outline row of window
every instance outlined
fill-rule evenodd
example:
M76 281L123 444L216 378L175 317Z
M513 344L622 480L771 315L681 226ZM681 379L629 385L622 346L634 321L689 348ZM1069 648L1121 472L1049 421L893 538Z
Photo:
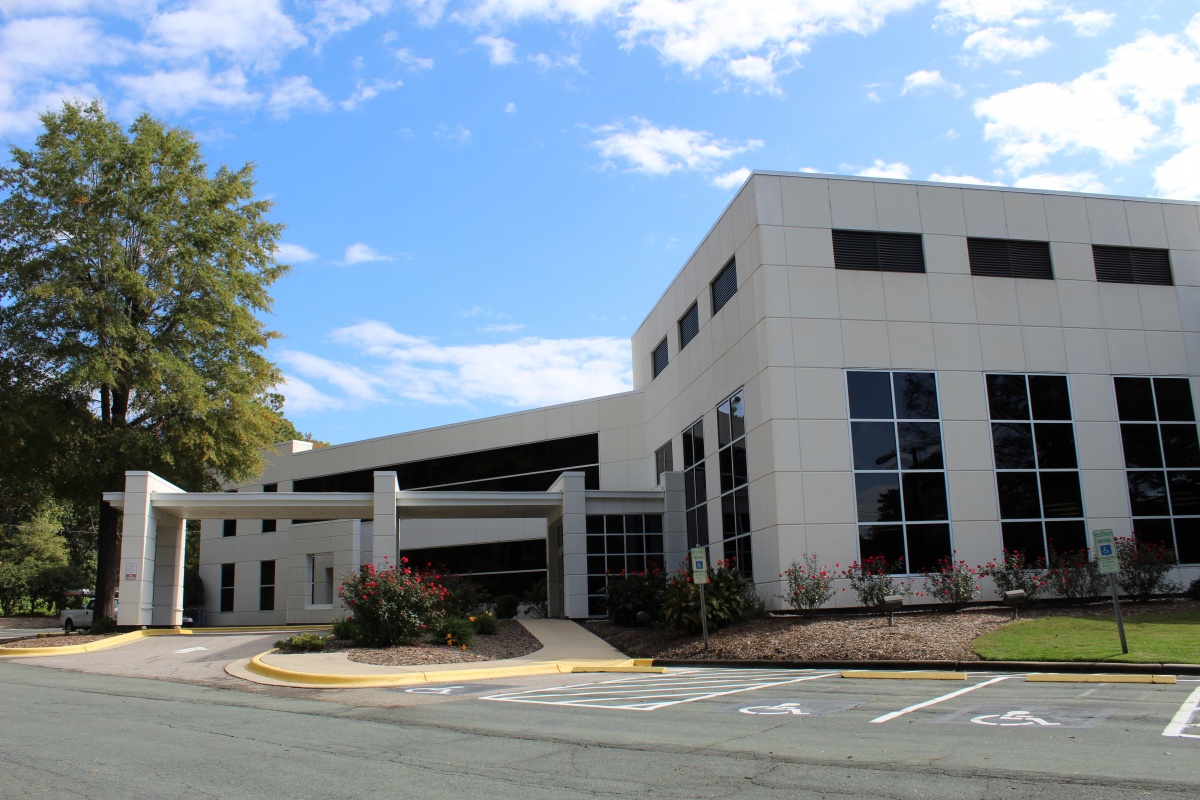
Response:
M258 611L273 611L275 607L276 575L276 564L274 560L259 562L260 578ZM236 563L225 563L221 565L219 599L219 610L223 613L233 612L235 608L234 600L236 567Z
M737 292L736 260L731 258L710 284L712 315L716 314ZM694 303L677 322L680 352L699 333L699 318L698 303ZM668 340L666 336L653 350L651 360L652 378L656 378L666 367L669 361Z
M843 230L834 229L832 233L835 266L840 269L922 273L926 271L921 234ZM1049 242L967 237L968 255L971 273L980 276L1045 279L1054 279ZM1092 245L1096 279L1101 282L1167 285L1173 284L1168 251L1164 249L1099 245Z

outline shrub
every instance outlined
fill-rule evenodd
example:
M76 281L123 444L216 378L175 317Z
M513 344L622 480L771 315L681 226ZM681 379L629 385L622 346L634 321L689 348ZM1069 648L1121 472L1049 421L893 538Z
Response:
M1049 585L1041 559L1037 559L1032 566L1027 564L1023 551L1004 550L1001 562L989 562L985 565L977 568L981 574L992 577L999 592L1023 590L1030 603L1049 589Z
M290 652L311 652L324 650L328 643L324 636L314 633L300 633L276 642L275 647Z
M816 555L805 554L800 563L793 561L780 577L786 577L788 585L786 594L778 596L796 611L810 611L821 606L836 593L833 585L836 575L828 570L826 566L820 564Z
M1189 586L1186 591L1187 597L1192 600L1200 601L1200 578L1196 578Z
M336 639L351 640L355 640L359 638L360 634L357 624L353 618L339 617L332 620L331 629L332 634Z
M1047 575L1050 586L1060 598L1080 600L1097 597L1105 593L1107 582L1106 577L1100 573L1097 563L1089 559L1087 549L1062 553L1051 550L1050 568Z
M445 590L441 613L447 616L466 617L472 614L490 599L487 591L467 575L447 574L444 567L435 567L428 563L423 571L424 578L442 586Z
M715 568L709 572L709 583L705 588L708 628L713 630L742 619L762 606L752 582L743 576L732 563L723 561L715 563ZM667 581L663 598L663 609L665 620L673 627L683 633L695 633L701 630L699 587L694 583L685 566Z
M871 556L860 563L855 561L843 573L856 593L860 604L879 613L886 613L884 598L890 595L909 595L913 593L911 582L896 579L891 576L904 571L903 559L893 563L880 556Z
M515 617L519 611L520 601L517 596L510 594L495 596L493 603L494 614L497 619L511 619Z
M483 635L494 635L498 633L499 629L499 622L490 610L472 616L468 618L473 625L476 633Z
M117 621L109 617L97 617L94 618L89 632L94 635L110 634L117 632Z
M547 579L543 578L534 584L532 588L523 596L522 600L525 604L525 614L532 618L546 618L548 613L547 607L548 589Z
M978 571L962 560L956 561L944 558L939 561L938 568L935 572L925 574L928 594L935 599L957 610L970 602L977 596L980 590Z
M605 592L607 610L609 619L616 624L628 627L633 627L660 622L663 615L663 603L667 582L665 573L656 568L649 571L609 576ZM639 613L644 615L639 620Z
M344 578L338 592L352 612L362 641L368 645L386 646L410 642L438 618L447 592L441 585L407 567L407 559L401 559L401 564L377 570L372 564L362 564L358 571Z
M1120 568L1117 580L1122 590L1138 602L1146 602L1154 595L1177 591L1179 587L1167 579L1167 575L1176 563L1174 550L1150 541L1139 541L1135 538L1118 538L1116 542Z
M465 649L473 644L476 631L474 624L468 618L445 616L440 619L433 628L435 641L443 641L448 646L456 646Z

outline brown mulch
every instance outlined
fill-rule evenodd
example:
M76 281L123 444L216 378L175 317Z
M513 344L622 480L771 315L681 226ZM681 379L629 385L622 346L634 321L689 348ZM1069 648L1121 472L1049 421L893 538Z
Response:
M813 660L979 660L971 648L971 640L1011 621L1011 611L1004 607L972 607L958 612L897 612L894 627L889 627L886 616L836 615L807 617L785 616L748 620L710 633L709 649L704 651L701 636L681 635L671 630L624 628L605 621L588 621L586 628L629 656L643 658L679 659L808 661ZM1098 603L1086 606L1034 608L1020 612L1023 620L1045 616L1111 616L1112 603ZM1121 603L1124 615L1177 611L1200 611L1200 601L1159 601L1146 604Z
M104 639L117 634L96 635L76 633L69 635L65 634L46 636L38 636L34 635L27 637L0 640L0 647L26 648L37 647L54 647L85 644Z
M60 628L61 626L58 617L39 616L26 616L6 617L0 616L0 629L29 629Z
M541 642L533 636L517 620L500 620L498 633L493 635L477 635L472 646L465 650L438 643L418 643L387 648L367 648L355 647L353 643L339 642L325 652L344 650L351 661L383 666L403 666L473 662L509 659L531 654L542 648Z

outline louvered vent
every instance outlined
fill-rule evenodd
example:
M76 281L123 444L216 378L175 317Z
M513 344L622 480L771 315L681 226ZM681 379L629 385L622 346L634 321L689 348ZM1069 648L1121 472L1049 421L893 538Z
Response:
M833 230L833 243L836 268L844 269L924 273L925 269L921 234Z
M994 239L967 238L971 274L983 276L1047 279L1053 279L1049 242Z
M693 304L691 307L678 322L679 327L680 351L698 334L699 327L698 314L698 304Z
M1136 248L1093 245L1093 257L1097 281L1110 282L1161 285L1173 285L1168 251L1148 248Z
M713 314L715 315L732 297L737 291L736 261L732 258L714 280L711 285Z
M665 337L660 344L655 348L652 354L652 367L653 377L656 378L666 367L668 363L668 345L667 340Z

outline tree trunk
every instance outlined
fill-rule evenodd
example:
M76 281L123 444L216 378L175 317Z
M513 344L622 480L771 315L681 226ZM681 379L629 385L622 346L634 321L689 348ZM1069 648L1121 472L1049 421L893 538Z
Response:
M105 501L101 501L100 510L100 518L97 541L97 573L94 618L99 619L103 617L115 619L116 615L113 606L113 598L119 586L119 575L121 538L119 530L120 515L118 510ZM126 603L137 603L140 598L126 598Z

